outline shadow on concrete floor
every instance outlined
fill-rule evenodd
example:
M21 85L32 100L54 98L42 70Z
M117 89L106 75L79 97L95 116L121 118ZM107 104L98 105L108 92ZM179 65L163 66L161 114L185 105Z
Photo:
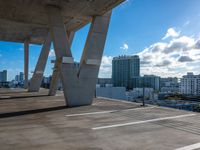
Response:
M44 108L39 109L27 110L14 112L2 113L0 114L0 118L6 118L19 116L28 115L40 113L53 111L62 110L67 108L67 106L58 106L54 107Z
M3 91L5 92L0 91L0 94L7 94L20 93L27 93L27 91Z
M8 100L17 99L26 98L39 97L46 97L50 95L45 95L47 94L43 95L33 95L19 96L14 96L6 95L0 96L0 100Z

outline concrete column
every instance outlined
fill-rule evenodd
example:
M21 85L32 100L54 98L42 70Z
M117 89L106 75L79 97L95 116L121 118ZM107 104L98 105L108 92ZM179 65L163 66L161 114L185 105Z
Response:
M103 16L98 16L93 18L92 24L89 32L81 61L81 65L79 71L77 71L74 65L74 61L71 53L69 40L67 36L62 17L60 9L52 6L48 6L48 10L47 14L49 15L49 24L52 36L53 43L57 61L60 63L60 74L63 87L63 90L66 102L66 105L70 107L86 105L91 105L93 97L97 78L104 47L110 19L111 12L110 12Z
M24 77L25 75L24 80L24 88L27 89L28 87L28 80L29 66L29 41L27 38L24 43Z
M60 67L61 63L60 65L61 62L57 61L59 60L56 60L54 65L53 72L50 84L49 93L48 95L52 96L56 95L57 88L60 74Z
M51 44L51 35L52 34L48 33L47 37L42 47L40 55L33 74L32 78L31 78L28 90L30 92L38 92L40 88L43 77L44 72L48 57Z
M99 70L102 58L104 48L105 44L110 21L111 14L112 12L111 11L106 13L106 14L102 16L98 16L94 17L89 31L84 49L81 59L80 66L78 73L79 81L79 85L81 85L81 90L79 91L80 95L85 95L85 103L90 104L91 104L94 96L96 85L96 84L98 77ZM81 99L81 97L78 98Z
M49 94L50 96L54 96L56 93L58 84L60 77L60 69L61 63L57 60L56 59L54 66L52 77L50 85ZM76 32L71 31L73 32L70 32L68 36L69 38L69 43L70 47L71 47L75 33Z

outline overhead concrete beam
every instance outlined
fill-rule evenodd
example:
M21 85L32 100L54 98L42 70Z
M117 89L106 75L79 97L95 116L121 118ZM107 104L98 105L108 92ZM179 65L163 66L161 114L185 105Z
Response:
M104 47L110 20L111 12L109 12L102 16L97 16L93 18L92 24L90 28L85 46L81 61L81 65L78 73L73 62L63 61L65 58L69 58L73 59L70 47L69 39L66 33L63 20L61 11L59 8L52 6L47 6L47 13L49 16L49 24L50 28L56 56L56 60L60 63L60 74L63 87L63 90L67 106L72 107L76 106L89 105L92 103L93 98L100 65L100 60L101 62Z
M40 56L39 56L37 64L32 77L30 81L30 83L28 89L29 92L38 92L40 88L42 81L44 72L48 57L51 44L51 36L50 32L49 32L43 45L41 51Z
M29 39L26 39L24 42L24 77L25 75L24 80L24 88L27 89L28 87L28 81L29 67Z

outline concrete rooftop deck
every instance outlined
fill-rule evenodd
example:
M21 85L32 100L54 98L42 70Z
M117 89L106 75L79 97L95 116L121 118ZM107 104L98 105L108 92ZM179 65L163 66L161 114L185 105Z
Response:
M107 100L105 99L95 99L92 106L88 106L72 108L66 108L65 105L63 95L59 94L53 97L45 96L46 92L44 90L40 93L27 93L22 90L15 90L11 91L0 89L0 150L12 150L16 149L23 150L33 150L37 149L44 150L56 150L60 149L67 150L102 150L100 149L110 150L173 150L187 146L186 148L195 149L193 148L200 149L200 115L195 113L166 108L149 106L144 108L140 107L138 104Z

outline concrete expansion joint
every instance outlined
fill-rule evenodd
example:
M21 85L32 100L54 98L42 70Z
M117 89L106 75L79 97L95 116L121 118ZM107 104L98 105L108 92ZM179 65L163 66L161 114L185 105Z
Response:
M36 74L43 74L43 71L36 71Z
M73 57L62 57L62 62L63 64L68 63L73 64L74 62L74 61Z
M87 65L95 65L99 66L101 64L101 60L99 59L87 59L86 62Z

